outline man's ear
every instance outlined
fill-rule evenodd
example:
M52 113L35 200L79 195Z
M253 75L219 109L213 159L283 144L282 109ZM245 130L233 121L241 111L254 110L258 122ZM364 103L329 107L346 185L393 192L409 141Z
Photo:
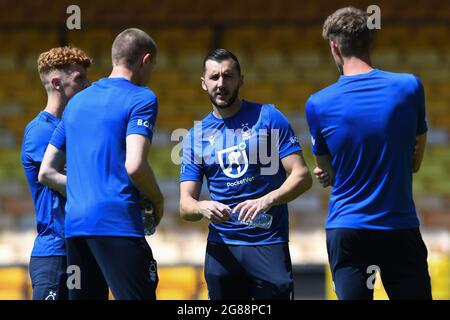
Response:
M61 89L62 83L61 85L61 80L57 77L52 77L50 81L51 86L54 90L58 91Z
M239 82L239 88L243 86L244 82L244 75L240 75Z
M207 91L207 88L205 82L205 78L203 77L199 78L201 79L201 85L203 90L206 91Z
M150 53L145 53L142 59L142 64L144 65L151 62L152 56Z
M330 42L330 47L333 53L340 57L341 57L341 54L339 46L337 42L332 40Z

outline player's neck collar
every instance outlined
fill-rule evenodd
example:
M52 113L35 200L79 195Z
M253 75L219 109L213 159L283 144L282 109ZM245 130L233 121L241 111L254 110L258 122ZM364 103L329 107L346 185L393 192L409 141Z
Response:
M235 117L239 114L240 114L243 109L246 102L245 100L241 99L240 101L239 109L238 109L232 114L228 116L224 117L220 117L214 112L218 109L217 108L214 108L212 112L211 110L211 116L215 119L221 121L230 119Z

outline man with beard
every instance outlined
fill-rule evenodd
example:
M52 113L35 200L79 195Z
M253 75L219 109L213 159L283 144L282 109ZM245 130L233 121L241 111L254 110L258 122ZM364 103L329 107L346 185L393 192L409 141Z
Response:
M232 53L224 49L215 49L207 55L203 64L202 89L207 92L212 103L212 112L194 126L184 140L180 182L180 215L187 221L198 221L204 218L210 221L205 263L205 275L210 299L293 299L293 275L288 243L288 212L287 203L311 188L312 179L302 155L298 139L284 115L272 105L249 102L239 98L239 90L243 84L239 61ZM272 225L266 229L250 225L261 212L273 216ZM206 177L211 200L199 201L203 177Z

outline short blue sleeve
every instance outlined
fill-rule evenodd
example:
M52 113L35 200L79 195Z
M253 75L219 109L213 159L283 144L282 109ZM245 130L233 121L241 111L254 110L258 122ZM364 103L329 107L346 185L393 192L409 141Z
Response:
M135 100L131 109L128 123L126 135L135 134L140 134L146 136L151 140L153 136L158 110L158 104L156 96L149 90L144 91L146 92L141 92L136 96L132 98Z
M66 136L64 122L64 117L63 119L58 125L54 131L49 143L56 147L56 148L65 152L66 150Z
M48 143L52 135L54 128L50 126L41 123L35 124L27 130L24 137L23 146L23 162L27 160L39 163L42 162L43 156L48 145Z
M416 91L418 102L418 112L417 135L420 135L425 133L428 129L426 121L425 102L425 98L424 89L422 83L418 77L415 77L417 84Z
M183 142L182 159L180 173L180 182L185 181L197 181L202 182L204 173L202 157L196 150L195 146L194 135L191 134L192 130L185 136Z
M302 150L297 137L289 122L285 116L277 109L271 104L269 111L269 122L271 130L278 130L278 134L279 158L281 159L293 153L298 152Z
M318 116L311 100L311 98L309 98L306 103L306 117L310 131L312 143L312 150L314 154L319 156L328 154L330 153L327 145L321 133Z

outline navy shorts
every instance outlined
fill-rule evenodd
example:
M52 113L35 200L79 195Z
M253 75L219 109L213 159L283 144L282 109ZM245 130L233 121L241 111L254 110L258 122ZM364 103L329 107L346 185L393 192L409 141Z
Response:
M339 299L347 300L372 300L375 276L375 270L379 273L385 289L390 299L402 300L407 299L422 300L428 300L432 298L430 280L427 261L427 250L418 228L410 229L382 231L377 230L343 229L330 229L326 231L328 257L336 293Z
M115 299L120 300L155 300L158 279L156 262L153 258L151 249L144 237L115 237L99 236L97 237L76 237L66 239L68 266L78 266L80 271L80 280L77 286L76 278L71 278L76 272L68 275L69 289L69 300L107 300L110 288Z
M288 243L269 245L246 246L244 245L227 245L208 242L206 250L205 265L205 277L207 284L210 299L215 300L229 300L233 299L244 300L248 300L253 299L257 300L278 299L293 300L293 273Z
M32 256L30 260L29 269L32 285L33 292L32 297L33 300L68 300L68 293L66 283L67 276L66 271L67 262L66 260L66 256L59 256L37 257Z

